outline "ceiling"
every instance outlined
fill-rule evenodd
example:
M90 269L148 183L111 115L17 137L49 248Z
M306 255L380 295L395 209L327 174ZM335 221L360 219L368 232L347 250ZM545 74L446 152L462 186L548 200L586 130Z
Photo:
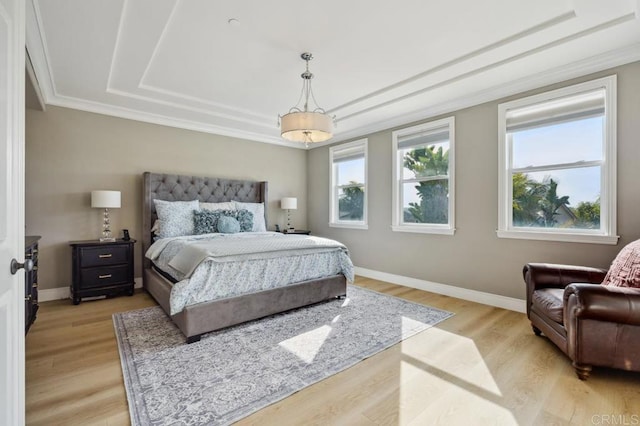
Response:
M304 51L312 52L313 89L318 103L338 119L334 141L344 140L622 64L640 60L640 0L461 0L437 1L326 0L322 1L198 0L31 0L27 1L27 48L45 103L206 132L304 148L303 144L286 142L278 135L277 118L295 104L301 91L304 63L299 56Z

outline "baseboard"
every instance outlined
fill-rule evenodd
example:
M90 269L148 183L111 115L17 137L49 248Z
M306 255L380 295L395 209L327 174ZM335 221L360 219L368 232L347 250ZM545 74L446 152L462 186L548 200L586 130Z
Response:
M526 312L526 305L524 300L452 286L404 276L382 272L356 266L354 269L356 275L379 280L395 284L422 290L501 308L523 313ZM60 287L56 288L39 290L38 295L39 302L44 302L54 300L66 299L70 297L69 291L69 287ZM142 277L135 278L135 288L142 288Z
M49 289L39 289L38 294L38 302L43 302L55 300L68 299L70 298L70 290L69 285L65 287L61 287ZM135 283L134 288L142 288L142 278L140 277L134 279Z
M382 272L355 266L355 274L363 277L375 279L395 284L418 289L470 301L501 308L523 313L526 313L526 304L525 300L519 299L473 290L428 281L399 275Z

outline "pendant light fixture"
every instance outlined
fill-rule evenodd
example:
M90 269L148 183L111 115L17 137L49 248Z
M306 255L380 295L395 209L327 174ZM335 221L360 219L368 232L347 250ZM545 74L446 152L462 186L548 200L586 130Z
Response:
M312 91L311 82L313 75L309 70L309 62L313 57L311 53L306 52L301 54L301 58L306 62L306 71L301 74L303 81L303 85L300 97L295 106L290 109L288 113L282 116L278 116L281 129L281 135L283 138L291 141L302 142L306 145L310 143L328 141L333 135L334 119L336 118L328 115L324 109L318 106ZM304 104L300 107L300 103L304 100ZM309 105L310 99L314 105Z

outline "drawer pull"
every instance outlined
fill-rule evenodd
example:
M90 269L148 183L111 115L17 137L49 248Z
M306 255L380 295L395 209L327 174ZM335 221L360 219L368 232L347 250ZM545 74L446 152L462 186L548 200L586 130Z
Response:
M99 258L111 258L112 256L112 254L103 254L99 255Z
M112 276L112 274L107 274L103 275L99 275L99 277L97 278L102 279L111 278Z
M30 301L32 297L32 295L29 295L25 297L25 301Z

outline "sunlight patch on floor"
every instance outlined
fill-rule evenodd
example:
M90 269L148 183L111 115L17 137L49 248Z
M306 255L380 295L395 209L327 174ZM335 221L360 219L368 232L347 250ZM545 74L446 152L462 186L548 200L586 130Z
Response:
M325 325L281 342L280 341L279 345L308 364L312 363L327 338L332 330L331 326ZM337 316L334 321L338 319Z
M402 329L402 334L405 335L417 329L423 328L427 325L423 322L419 321L403 316L401 317Z
M502 406L503 396L480 352L472 339L434 327L402 342L402 352L400 366L400 390L398 398L398 418L400 424L468 424L469 416L471 412L479 424L518 424L510 410ZM407 326L415 325L411 321L407 321ZM462 407L459 401L466 401ZM403 318L403 330L406 323Z

